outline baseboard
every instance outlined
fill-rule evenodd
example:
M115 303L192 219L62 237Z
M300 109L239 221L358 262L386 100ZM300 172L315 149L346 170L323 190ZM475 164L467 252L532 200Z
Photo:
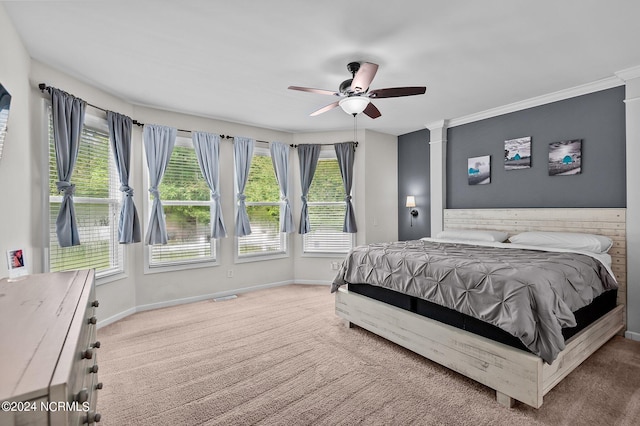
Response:
M103 327L113 323L126 317L135 313L136 313L136 309L135 307L126 310L110 317L103 320L98 321L96 325L97 329L99 329Z
M330 286L332 283L332 281L324 280L294 280L295 285L296 284L311 285L325 285Z
M292 284L294 280L288 280L286 281L276 282L241 288L225 291L191 297L172 300L137 306L136 311L139 312L173 306L183 304L191 303L222 297L264 289Z
M293 284L294 280L288 280L286 281L276 282L241 288L219 292L191 297L183 298L137 306L126 310L97 323L97 329L115 322L137 312L141 312L156 309L185 304L224 297L236 294L245 293L270 288Z
M626 331L625 333L625 337L632 340L639 341L640 341L640 333L630 331Z

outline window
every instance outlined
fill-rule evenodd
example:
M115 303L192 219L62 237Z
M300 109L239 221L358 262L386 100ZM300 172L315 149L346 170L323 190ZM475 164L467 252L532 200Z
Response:
M4 140L6 135L7 129L7 125L11 100L12 97L5 87L0 83L0 160L2 157L2 152L4 144Z
M316 170L308 195L308 208L311 231L303 236L303 253L346 253L352 248L354 234L342 232L346 208L344 186L335 152L332 148L321 151Z
M251 227L252 233L244 237L238 237L237 252L238 259L284 254L287 252L287 241L286 234L279 231L279 224L281 209L279 187L276 178L269 150L261 147L255 147L247 182L245 187L246 207Z
M210 196L210 190L200 170L192 141L188 138L178 137L168 165L159 188L160 195L164 209L167 231L168 241L167 245L156 245L148 246L148 262L150 268L184 264L203 263L207 266L216 261L216 248L215 239L211 239L212 202ZM149 205L153 202L150 197Z
M97 278L124 272L123 248L118 241L118 227L121 194L119 190L120 183L110 147L108 130L106 120L87 115L81 138L77 161L70 181L76 185L74 200L76 217L81 245L63 248L58 245L56 233L56 222L62 199L56 188L57 175L53 131L53 121L50 107L48 118L49 160L49 250L48 262L50 271L60 271L95 268Z

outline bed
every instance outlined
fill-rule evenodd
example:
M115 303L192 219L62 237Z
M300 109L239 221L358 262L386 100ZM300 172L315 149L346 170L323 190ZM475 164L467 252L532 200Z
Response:
M447 306L433 313L434 307L424 300L418 290L411 290L411 279L403 284L405 291L382 289L367 282L366 275L351 275L363 278L344 287L338 276L334 285L336 291L336 313L350 324L354 324L377 334L494 389L499 403L511 407L515 399L538 409L542 404L543 396L593 352L614 335L624 329L624 302L626 295L625 209L483 209L479 210L445 210L445 229L487 229L502 230L511 235L526 231L558 231L587 233L605 235L613 241L613 247L609 251L611 266L609 270L617 278L617 286L605 283L606 288L587 297L588 301L571 309L579 323L577 327L562 309L563 301L550 303L547 311L564 318L566 327L559 336L558 328L551 327L536 334L536 338L526 342L495 326L500 320L499 315L487 314L481 322L459 306L449 312ZM575 263L586 262L580 257L573 258L567 254L561 256L570 266L560 274L568 274ZM451 250L467 250L468 246L452 246L447 243L437 248L445 247L442 263ZM552 299L553 294L538 296L537 304L543 304ZM552 342L539 342L538 335L550 334ZM403 244L415 247L434 243L412 242ZM525 326L523 336L533 335ZM582 286L572 277L572 286ZM544 322L544 314L534 322ZM491 274L491 282L496 280L495 274ZM461 275L463 281L472 279ZM462 255L472 258L474 253ZM434 253L429 251L433 263Z

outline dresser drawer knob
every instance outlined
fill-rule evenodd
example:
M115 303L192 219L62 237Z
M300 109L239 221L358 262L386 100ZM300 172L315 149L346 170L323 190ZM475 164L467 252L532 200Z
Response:
M82 359L92 359L93 355L93 351L90 349L88 349L82 352Z
M94 316L93 316L89 318L88 321L89 324L94 324L94 326L97 322L97 318Z
M97 300L95 300L93 301L91 306L94 307L99 307L99 301Z
M89 424L96 423L100 422L101 418L101 414L92 412L89 412L86 419L84 421L85 424Z
M92 373L97 373L98 371L98 366L99 365L95 364L91 367L90 366L89 372Z
M96 390L100 390L103 389L103 383L101 382L97 383L95 386Z
M76 396L76 401L82 404L88 401L89 397L89 393L87 389L85 388L84 388L80 390Z
M100 341L97 341L90 346L93 348L100 348L101 344Z

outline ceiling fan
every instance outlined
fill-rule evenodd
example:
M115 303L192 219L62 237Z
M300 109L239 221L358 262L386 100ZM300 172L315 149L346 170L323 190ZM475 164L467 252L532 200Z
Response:
M352 78L346 80L341 83L337 92L326 90L295 86L289 86L288 89L314 93L341 97L342 99L332 103L310 114L310 116L316 116L323 113L340 106L345 112L354 116L362 112L374 119L382 116L377 107L370 102L371 99L387 98L420 95L426 93L426 87L422 86L402 87L379 89L369 91L369 86L377 71L378 65L373 63L365 62L361 63L357 62L350 62L347 66L348 71L352 74Z

